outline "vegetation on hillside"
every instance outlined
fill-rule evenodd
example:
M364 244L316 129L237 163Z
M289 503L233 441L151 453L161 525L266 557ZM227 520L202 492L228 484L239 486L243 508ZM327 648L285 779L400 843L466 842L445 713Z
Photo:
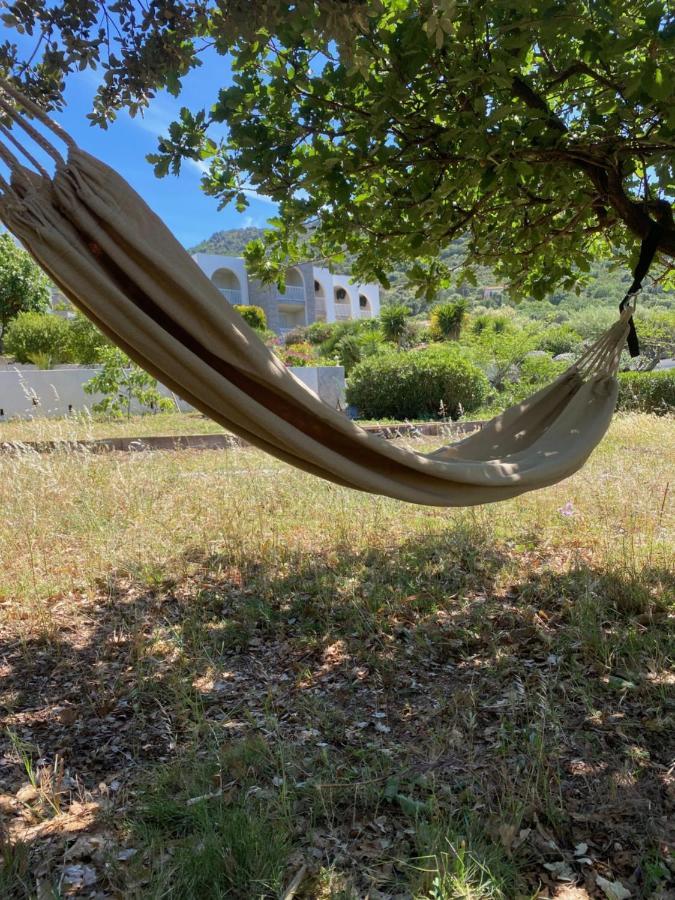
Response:
M387 270L386 275L390 287L382 289L382 305L405 305L414 313L425 314L440 300L455 300L460 297L482 305L492 306L516 303L521 312L533 318L541 319L552 313L550 305L569 311L602 305L616 308L630 286L631 273L624 263L603 260L592 263L588 272L578 272L575 287L567 289L557 287L541 301L534 301L524 292L513 291L510 297L506 292L493 298L484 298L485 289L499 284L498 277L489 266L478 266L471 281L459 284L455 281L432 298L418 297L407 279L406 270L398 268ZM220 230L202 241L189 251L243 256L250 241L263 239L265 231L262 227ZM647 277L639 301L640 305L675 307L675 291ZM458 269L469 249L466 238L458 238L440 252L440 259L452 269ZM334 265L335 272L352 272L353 257L346 255L342 261Z

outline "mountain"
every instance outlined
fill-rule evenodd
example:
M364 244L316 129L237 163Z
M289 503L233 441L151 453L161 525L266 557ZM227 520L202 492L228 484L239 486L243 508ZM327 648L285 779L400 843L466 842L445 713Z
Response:
M241 256L246 245L253 240L262 237L264 229L253 227L246 227L215 232L208 238L189 250L190 253L207 253L234 256Z

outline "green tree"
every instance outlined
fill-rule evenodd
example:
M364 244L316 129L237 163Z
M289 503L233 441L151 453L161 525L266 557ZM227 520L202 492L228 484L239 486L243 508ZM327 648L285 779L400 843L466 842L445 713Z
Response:
M104 126L122 106L136 114L162 86L178 96L185 75L200 63L204 47L232 56L233 84L221 91L212 107L183 109L151 157L159 176L178 171L186 158L210 164L203 187L217 199L245 208L249 186L279 202L277 226L249 248L248 259L268 278L277 277L292 260L311 255L332 258L346 249L354 258L354 275L388 284L385 271L408 266L407 276L420 295L430 296L450 281L450 268L439 254L455 236L467 235L466 255L459 264L466 280L478 264L494 265L495 275L538 299L558 285L570 289L598 257L633 257L640 239L659 223L658 247L666 262L675 258L675 226L671 204L675 194L675 115L671 89L675 79L675 16L664 0L492 0L480 4L450 0L271 0L261 5L232 0L177 0L148 4L138 15L136 0L8 0L4 24L33 35L36 46L22 53L10 40L3 45L0 65L14 72L35 96L59 106L66 73L89 66L102 72L91 120ZM229 137L219 139L225 122Z
M131 361L122 351L115 347L109 346L100 350L101 370L82 386L87 394L103 394L104 398L93 405L93 411L117 418L130 415L134 401L144 410L170 410L173 406L172 400L160 394L157 387L157 380Z
M94 365L100 362L103 350L111 346L110 342L100 330L85 316L78 311L74 318L69 321L69 331L68 336L69 354L73 362L83 365Z
M48 279L35 263L27 252L18 247L10 235L6 233L0 235L0 353L3 349L6 329L10 323L21 312L43 312L49 308L50 288Z

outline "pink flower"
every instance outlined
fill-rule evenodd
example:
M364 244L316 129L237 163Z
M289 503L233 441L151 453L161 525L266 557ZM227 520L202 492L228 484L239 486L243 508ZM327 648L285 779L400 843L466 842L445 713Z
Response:
M561 515L565 517L572 517L577 513L573 505L572 501L567 501L565 505L558 510Z

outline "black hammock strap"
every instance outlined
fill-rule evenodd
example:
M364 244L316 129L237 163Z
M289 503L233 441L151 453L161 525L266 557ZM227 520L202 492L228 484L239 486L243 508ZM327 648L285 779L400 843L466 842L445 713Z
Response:
M652 223L650 230L642 242L639 258L633 273L633 281L627 293L620 304L619 309L621 313L633 297L641 290L642 282L646 275L654 258L660 238L660 229L658 224ZM639 342L632 315L628 322L629 330L627 338L627 346L631 357L636 357L640 355Z

